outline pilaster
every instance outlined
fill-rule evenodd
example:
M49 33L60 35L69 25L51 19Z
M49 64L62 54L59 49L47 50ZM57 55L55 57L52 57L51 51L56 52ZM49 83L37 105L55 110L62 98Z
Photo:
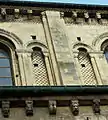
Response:
M45 63L47 71L49 81L50 85L54 85L53 76L52 77L51 67L50 66L48 53L44 53L45 59Z
M95 59L95 55L93 53L89 53L91 60L91 61L94 71L97 81L98 86L99 85L102 85L102 81L98 67Z
M46 37L48 46L49 47L51 62L52 62L54 73L53 71L54 77L53 79L55 79L55 84L60 85L60 79L58 67L57 62L55 55L54 47L52 43L52 40L51 35L49 29L48 25L49 27L48 22L46 17L46 13L44 12L42 12L42 17L43 25Z
M27 84L25 73L24 64L23 57L23 53L21 53L17 52L19 65L20 73L21 78L22 86L26 86Z

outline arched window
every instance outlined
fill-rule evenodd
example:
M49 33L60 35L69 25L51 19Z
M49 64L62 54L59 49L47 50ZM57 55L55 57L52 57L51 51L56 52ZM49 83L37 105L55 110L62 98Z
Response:
M108 46L107 46L104 51L105 56L108 63Z
M0 43L0 86L12 86L13 85L12 78L12 72L11 61L11 57L9 51L9 49L4 45Z
M108 39L107 39L102 43L101 47L101 51L103 51L106 59L108 63Z
M49 82L46 68L45 63L44 56L40 48L36 47L33 48L32 58L33 72L35 81L34 85L42 86L46 86L49 85Z
M92 66L91 60L89 55L86 49L84 48L79 48L78 51L79 49L78 58L78 59L80 66L81 75L85 85L95 85L96 83L96 79L93 67Z

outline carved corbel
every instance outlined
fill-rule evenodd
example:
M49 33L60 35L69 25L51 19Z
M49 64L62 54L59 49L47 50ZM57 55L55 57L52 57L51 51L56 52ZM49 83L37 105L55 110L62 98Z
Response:
M75 11L71 12L73 13L72 16L73 19L76 24L77 20L77 12Z
M100 114L100 100L98 99L94 99L93 102L93 110L95 114Z
M73 115L77 116L79 113L79 101L77 100L71 100L71 104L70 105Z
M10 113L10 102L8 101L2 101L2 106L1 110L2 108L2 113L5 118L8 118Z
M89 22L89 16L88 12L85 12L84 14L85 22Z
M64 16L64 12L60 12L60 18L63 18Z
M96 16L98 23L101 23L101 13L98 12L97 11Z
M25 101L26 107L25 106L26 114L28 116L33 116L33 101L31 100L27 100Z
M5 8L1 8L1 14L2 20L6 20L6 9Z
M54 115L55 115L57 110L56 105L56 101L54 100L50 100L49 103L49 114Z
M20 10L18 9L14 9L14 14L16 19L20 18L19 17L19 14Z
M32 19L32 15L33 11L31 10L27 10L28 15L27 16L28 19Z

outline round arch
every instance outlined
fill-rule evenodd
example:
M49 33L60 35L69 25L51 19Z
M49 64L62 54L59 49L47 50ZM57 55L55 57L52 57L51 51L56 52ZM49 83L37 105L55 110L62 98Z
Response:
M12 45L17 49L22 48L23 43L14 33L6 31L7 30L0 29L0 42L5 44L9 47L12 47Z
M73 50L76 51L78 51L79 48L83 48L87 50L89 52L93 51L92 47L89 46L89 45L82 43L75 43L73 46Z
M42 43L35 41L32 41L28 42L26 45L25 43L25 48L31 50L32 52L32 48L36 47L41 48L41 49L43 53L47 53L48 51L48 50L47 46Z
M102 45L104 42L104 41L108 40L108 32L106 32L102 34L95 38L93 42L92 43L93 48L98 51L103 51L102 46Z

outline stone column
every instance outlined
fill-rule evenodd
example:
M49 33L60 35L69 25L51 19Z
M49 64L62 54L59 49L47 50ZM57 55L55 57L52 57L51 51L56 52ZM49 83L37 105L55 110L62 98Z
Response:
M13 56L11 56L12 58L13 71L13 75L15 82L16 87L17 86L21 86L22 85L21 78L19 71L19 65L18 60L14 51L12 51L11 55Z
M25 61L27 65L28 64L28 67L29 69L27 70L27 75L26 76L27 76L27 85L33 85L34 82L35 81L33 76L33 66L32 66L32 59L31 59L31 55L32 53L30 52L29 53L26 53L26 58L28 59ZM28 60L28 61L27 61ZM27 68L26 69L27 69Z
M24 71L25 71L26 81L26 85L29 86L33 85L34 81L33 75L33 71L31 70L33 70L32 65L31 56L31 52L26 51L23 55Z
M19 65L20 73L22 86L26 86L27 84L26 79L24 66L23 59L23 53L21 53L17 52Z
M101 78L98 67L97 66L94 55L90 53L91 62L93 67L94 71L97 81L98 85L102 85L102 81Z
M96 52L95 57L96 63L99 70L100 76L101 76L102 82L104 85L108 84L108 78L107 80L108 76L108 72L107 74L108 66L108 64L104 54L103 51L98 51L100 52Z
M77 74L80 82L79 81L80 85L84 85L83 79L81 74L79 61L78 60L78 52L76 52L74 56L76 64L77 69L77 73L79 74Z
M48 53L44 53L45 59L45 63L48 75L48 77L50 85L54 85L53 77L52 76L51 67L50 66Z
M58 67L56 58L54 48L52 41L51 36L49 29L48 25L49 27L47 20L45 12L42 12L42 17L43 25L46 37L46 40L49 48L50 56L53 68L54 79L53 77L54 80L55 78L54 82L55 80L55 84L60 85L61 84L60 81L60 77Z

